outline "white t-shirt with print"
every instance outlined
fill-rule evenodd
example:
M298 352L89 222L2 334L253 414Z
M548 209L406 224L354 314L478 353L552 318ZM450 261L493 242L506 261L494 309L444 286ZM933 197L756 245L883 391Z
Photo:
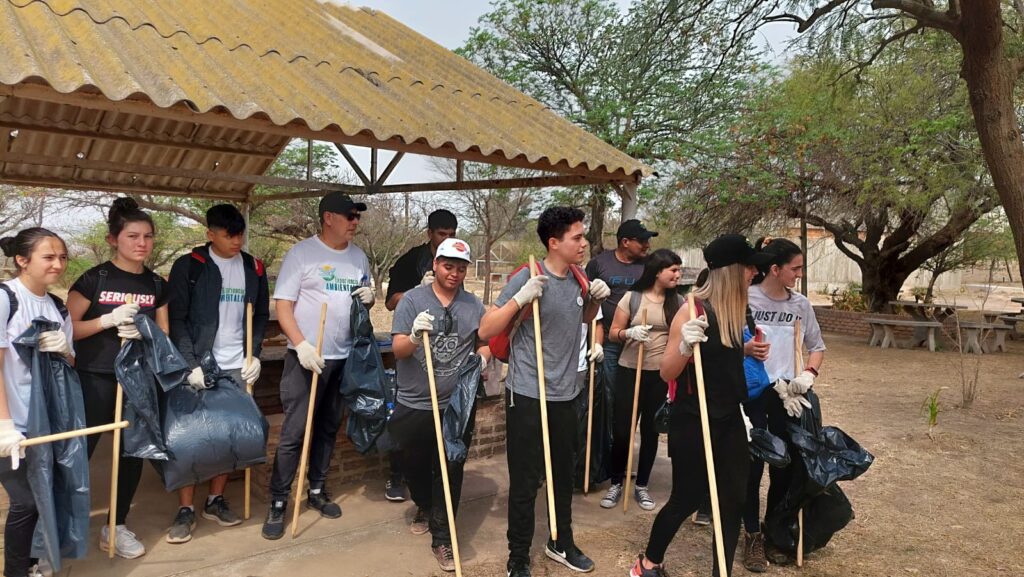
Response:
M31 375L29 366L23 362L12 344L31 324L34 319L42 317L61 324L69 345L73 347L72 322L63 318L49 295L38 296L32 293L17 279L4 282L16 293L19 308L11 319L7 322L10 315L10 300L6 293L0 293L0 322L6 323L6 330L0 332L0 349L3 349L3 375L7 398L8 408L17 430L25 433L31 392Z
M286 300L294 302L294 315L303 338L316 347L321 303L328 304L322 352L323 359L346 359L350 353L352 341L350 324L351 292L361 286L370 286L370 269L368 259L363 251L352 243L342 250L332 249L315 236L299 242L288 251L283 260L273 295L274 300ZM288 347L294 349L295 344L289 340Z
M210 256L219 269L222 279L222 285L218 310L219 316L218 329L213 346L213 353L219 367L224 370L238 369L242 367L244 362L244 353L245 277L241 253L230 259L219 258L211 249Z
M590 341L588 337L589 329L590 325L583 322L581 332L582 336L580 346L580 354L579 359L578 372L583 372L588 370L589 362L587 356ZM594 320L600 321L603 319L603 313L600 307Z

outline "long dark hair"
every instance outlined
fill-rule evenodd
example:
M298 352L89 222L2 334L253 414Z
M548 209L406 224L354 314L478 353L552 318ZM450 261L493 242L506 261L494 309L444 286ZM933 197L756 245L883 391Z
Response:
M757 274L752 281L753 285L761 284L766 277L772 266L783 266L791 262L795 257L803 254L799 246L787 239L781 238L762 237L755 243L755 249L763 253L771 256L771 260L760 268Z
M659 249L652 252L644 261L644 269L640 277L632 286L630 290L641 293L653 287L656 281L657 275L664 270L673 266L682 266L682 260L674 251L667 249ZM666 322L670 324L680 306L680 297L675 289L665 290L665 297L663 306Z
M113 202L108 214L108 231L110 235L116 239L127 224L134 222L145 222L149 224L153 232L157 231L152 217L147 213L140 209L136 201L129 197L119 197Z
M18 273L22 270L15 257L21 257L30 260L33 253L37 245L43 240L47 238L55 238L61 242L66 250L66 244L60 236L50 230L40 227L33 227L19 231L14 237L6 237L0 238L0 248L5 256L11 258Z

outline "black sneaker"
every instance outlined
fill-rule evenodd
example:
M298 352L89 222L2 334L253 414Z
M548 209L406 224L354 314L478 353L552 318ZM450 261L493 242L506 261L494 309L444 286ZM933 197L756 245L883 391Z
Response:
M318 493L307 492L307 504L309 508L318 510L323 517L330 518L339 518L342 514L341 508L338 504L334 503L330 495L325 489L321 489Z
M701 526L709 526L711 523L711 517L710 513L698 511L693 518L692 522L696 525Z
M177 513L172 525L169 529L166 538L166 542L175 544L189 542L192 537L192 532L196 525L196 517L193 509L186 507L180 507Z
M668 577L668 574L663 567L664 566L659 565L652 569L648 569L643 566L644 555L640 554L637 560L632 567L629 574L629 577Z
M227 527L238 525L242 523L242 519L230 509L226 500L221 496L216 496L212 502L207 503L201 514L203 518L217 522L220 526Z
M567 547L565 551L559 551L556 546L553 540L549 539L545 548L545 554L550 558L577 572L589 572L593 571L595 567L593 561L586 556L575 544Z
M397 502L404 502L406 499L405 492L405 488L400 478L389 478L385 484L385 497L388 501Z
M284 535L285 515L287 501L281 501L273 501L268 511L267 517L262 528L262 535L265 539L272 540L280 539Z
M449 544L444 544L431 548L432 552L440 567L443 571L450 572L454 572L456 568L452 546Z
M510 559L507 564L507 577L531 577L530 565L528 561L516 560Z

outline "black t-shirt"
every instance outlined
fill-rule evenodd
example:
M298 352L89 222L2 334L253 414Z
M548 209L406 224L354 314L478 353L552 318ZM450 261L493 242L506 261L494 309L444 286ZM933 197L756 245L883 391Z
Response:
M740 403L747 399L747 389L743 361L743 346L727 347L722 344L716 316L708 301L701 301L709 326L705 333L709 340L700 345L709 417L713 419L725 418L738 413ZM699 404L697 393L695 363L689 361L678 381L677 400L680 410L693 414L699 414Z
M167 303L166 284L161 277L147 268L140 274L131 273L118 268L112 262L108 261L88 270L79 277L70 289L84 296L91 303L82 320L92 320L110 312L125 302L127 295L132 295L134 302L140 305L140 313L155 320L156 310ZM116 328L111 328L76 342L76 368L81 371L100 373L113 373L114 360L121 347Z
M407 292L419 285L425 273L432 270L433 253L428 242L411 249L399 258L389 271L389 280L386 300L390 300L394 294Z

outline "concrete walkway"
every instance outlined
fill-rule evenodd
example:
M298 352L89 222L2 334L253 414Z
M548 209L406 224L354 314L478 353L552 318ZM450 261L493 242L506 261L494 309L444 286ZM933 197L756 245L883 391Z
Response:
M127 524L147 547L147 555L135 560L110 559L96 547L105 518L109 487L109 439L103 440L92 463L94 512L91 525L89 558L66 562L60 575L72 577L233 576L247 577L392 576L454 575L440 571L430 552L430 535L414 536L407 529L415 509L410 501L396 504L384 500L382 480L332 488L337 502L343 507L343 517L336 520L323 519L317 513L303 510L298 538L290 537L291 503L288 512L289 526L284 539L267 542L259 535L267 504L253 500L252 518L238 527L222 528L200 517L191 543L171 545L163 537L177 510L177 497L166 493L155 471L147 466ZM506 557L507 471L504 455L470 462L466 472L458 529L465 576L503 575ZM638 517L653 517L653 513L643 512L632 501L629 513L624 516L620 508L605 511L597 504L607 484L588 496L575 495L574 522L578 536L582 530L615 533L628 527L635 533ZM535 575L569 575L573 573L543 558L543 545L547 536L544 492L537 492L537 527L532 555ZM665 455L664 436L652 481L652 493L660 505L667 498L670 487L670 464ZM227 497L233 509L242 514L244 483L240 480L229 483ZM597 575L624 574L626 570L598 565ZM581 548L597 560L597 551L578 538ZM629 541L643 542L647 535L630 535ZM206 488L198 489L197 504L206 496ZM620 566L629 562L624 559L614 563ZM649 518L642 525L649 528Z

